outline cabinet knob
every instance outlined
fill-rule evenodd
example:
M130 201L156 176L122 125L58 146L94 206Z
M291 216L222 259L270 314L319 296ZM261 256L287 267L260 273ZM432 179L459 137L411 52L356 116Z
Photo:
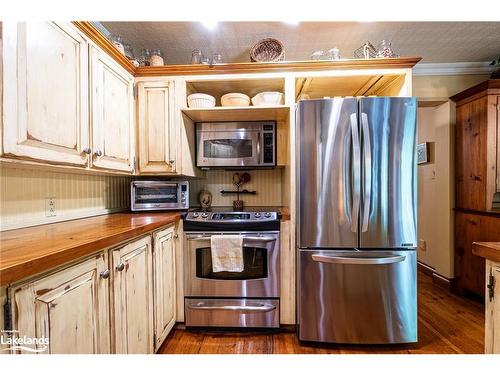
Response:
M95 151L94 155L98 157L102 156L102 151L98 150L96 151Z
M177 239L179 237L178 234L174 234L174 239Z
M118 264L115 269L118 271L120 271L120 272L124 270L125 266L126 265L122 262Z
M91 149L89 147L85 147L87 148L84 148L82 152L88 155L91 154Z
M108 279L110 275L110 271L111 270L107 269L106 270L101 272L100 275L101 278L104 279Z
M174 164L175 162L175 160L174 159L170 159L169 162L170 164Z

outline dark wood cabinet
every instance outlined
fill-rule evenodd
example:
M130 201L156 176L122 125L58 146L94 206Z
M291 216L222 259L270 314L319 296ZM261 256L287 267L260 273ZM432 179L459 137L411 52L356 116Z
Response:
M457 211L455 215L455 289L461 294L473 293L475 295L484 297L485 281L485 259L477 256L472 253L472 242L494 242L500 240L500 215L490 214L483 214Z
M477 241L500 241L500 211L494 209L495 194L500 190L500 137L499 124L500 102L500 80L489 80L451 97L456 104L455 153L455 226L455 290L461 294L472 293L479 296L484 296L485 278L485 260L472 254L472 242Z

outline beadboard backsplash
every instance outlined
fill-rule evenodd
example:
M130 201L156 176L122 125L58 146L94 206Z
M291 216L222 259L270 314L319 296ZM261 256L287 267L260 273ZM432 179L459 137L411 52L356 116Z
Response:
M6 230L56 222L126 210L130 208L130 177L122 176L107 176L58 172L0 166L0 230ZM55 208L55 216L47 216L47 198L54 198Z
M242 185L241 189L254 190L258 191L256 195L240 195L240 199L244 201L245 206L282 206L281 183L282 179L281 175L282 169L271 169L269 170L252 170L247 172L251 174L251 180L249 183ZM236 186L232 185L232 177L235 171L216 170L206 171L206 179L190 180L190 206L199 206L198 194L204 187L212 193L212 206L232 206L233 200L236 200L236 194L220 194L220 190L236 190Z

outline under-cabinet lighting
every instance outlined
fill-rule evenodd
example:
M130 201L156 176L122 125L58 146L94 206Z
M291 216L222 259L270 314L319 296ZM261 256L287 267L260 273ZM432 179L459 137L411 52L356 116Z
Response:
M202 25L206 28L210 30L214 30L217 26L218 25L218 21L208 20L204 21L201 21Z

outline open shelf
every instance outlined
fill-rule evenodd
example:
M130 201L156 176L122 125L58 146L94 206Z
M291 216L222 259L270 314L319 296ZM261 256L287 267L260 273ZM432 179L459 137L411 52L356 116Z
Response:
M398 96L399 93L405 82L405 76L398 74L389 74L377 75L330 76L312 77L300 77L296 79L295 85L296 99L303 94L307 95L312 99L317 99L325 97L346 96Z
M243 93L251 98L261 92L269 91L285 93L285 82L284 78L269 77L263 78L248 77L248 78L231 79L219 77L218 79L208 79L200 80L195 77L186 81L186 91L187 95L195 93L202 93L212 95L216 100L216 106L221 106L220 100L222 96L228 93Z
M261 106L233 107L194 108L185 108L181 111L194 122L217 122L240 121L260 121L273 120L278 122L281 121L286 121L289 115L290 107L282 105L273 107Z

